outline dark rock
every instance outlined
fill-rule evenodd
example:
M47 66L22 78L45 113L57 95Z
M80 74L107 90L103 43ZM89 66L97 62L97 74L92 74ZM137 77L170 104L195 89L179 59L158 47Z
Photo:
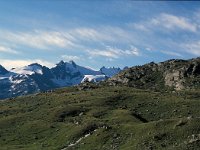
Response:
M153 62L140 66L136 66L125 70L111 78L106 81L109 85L123 85L128 86L145 89L150 89L158 91L160 90L164 90L166 91L172 89L177 90L181 90L187 88L195 88L200 87L200 58L195 58L197 59L184 60L174 59L163 62L157 64Z

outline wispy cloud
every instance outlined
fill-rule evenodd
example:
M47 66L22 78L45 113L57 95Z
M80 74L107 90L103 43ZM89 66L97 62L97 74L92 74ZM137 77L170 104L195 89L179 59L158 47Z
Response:
M170 14L162 13L161 15L156 18L152 19L151 22L154 25L158 26L162 26L168 29L173 30L180 29L189 31L194 32L198 31L197 30L197 24L194 23L187 18L180 16L178 16Z
M104 34L101 30L101 32L97 29L82 27L83 28L78 28L70 30L69 33L74 37L75 37L76 40L87 41L91 41L89 40L96 41L112 41L113 39L113 37L109 34Z
M129 45L140 45L141 49L148 47L144 53L148 51L154 52L155 50L165 54L174 56L181 57L183 52L189 52L195 55L199 55L198 43L192 43L185 45L184 51L178 50L180 43L172 37L167 37L163 36L162 32L169 31L180 31L185 30L179 34L181 34L187 31L192 32L192 35L198 31L198 26L196 22L192 22L191 18L164 13L158 15L146 20L142 20L141 22L136 22L128 24L128 26L111 26L99 25L95 27L77 27L59 30L43 30L41 29L29 31L24 31L14 32L6 30L0 30L0 44L2 44L2 41L8 45L11 43L15 46L21 48L25 49L28 47L39 51L42 50L51 50L57 51L61 49L64 51L65 50L81 52L84 56L88 54L92 57L105 57L110 60L116 59L121 57L136 56L141 56L142 50L140 50L134 46L130 46L130 48L123 48ZM17 51L15 51L15 47L0 47L0 52L17 54ZM80 60L79 56L67 55L66 56L64 52L62 58L66 60ZM169 49L169 51L161 51L164 49ZM104 47L102 49L102 43L105 43ZM171 36L171 34L167 34L167 36ZM63 54L60 53L59 56ZM174 42L175 44L171 44Z
M183 57L180 53L169 51L165 51L161 50L160 52L164 54L174 56Z
M111 50L99 50L95 49L95 50L88 51L90 55L95 56L103 56L113 58L118 58L119 56L117 55L120 55L115 52L117 51Z
M69 55L65 55L66 51L70 54L71 50L72 51L80 53L85 56L89 55L90 59L94 59L94 57L102 57L100 58L107 57L106 60L111 60L126 56L139 56L140 54L139 50L135 46L130 46L130 49L117 48L115 45L127 45L134 45L134 40L133 36L130 32L125 29L119 27L113 26L99 26L91 28L87 27L74 28L54 31L50 30L49 31L41 30L24 31L18 32L13 32L5 30L0 30L0 43L2 41L8 45L11 43L18 48L22 48L24 55L28 55L29 51L27 49L31 48L36 50L39 55L41 50L51 50L52 53L55 53L52 51L59 51L61 58L66 61L75 60L73 61L83 60L83 58L79 56ZM24 60L26 61L17 60L17 64L22 67L24 65L34 61ZM15 61L11 61L10 65L6 66L16 66ZM111 46L105 46L103 43ZM102 44L104 48L101 49Z
M73 46L74 44L70 38L72 37L67 37L67 36L59 32L51 31L42 31L36 30L28 32L20 32L2 31L1 29L0 34L1 34L0 38L1 40L9 42L14 43L17 45L22 45L40 49L50 49L50 47L54 46L64 48Z
M116 47L106 46L106 48L104 49L98 49L92 50L88 50L88 53L92 56L102 56L114 59L116 59L120 57L127 56L140 56L140 52L139 49L133 46L130 46L130 49L121 49Z
M133 36L127 30L116 26L98 26L94 28L83 27L79 28L71 29L69 31L65 31L70 34L76 42L79 41L79 42L82 41L99 42L118 42L120 41L124 43L125 42L130 42L130 39L132 42Z
M115 43L120 41L123 43L132 43L129 41L133 41L133 37L130 33L123 29L118 27L104 26L101 26L93 28L86 27L74 28L63 30L58 31L48 30L49 31L43 30L21 31L15 32L17 31L0 30L0 40L9 45L9 43L15 44L15 45L19 47L23 46L27 46L32 48L46 50L51 50L56 48L54 47L66 49L79 48L85 48L85 42L87 42L87 44L93 44L93 45L97 44L97 45L102 42L113 42Z
M196 56L200 56L200 41L193 41L195 42L183 43L182 42L181 46L186 52Z
M138 38L142 42L137 43L137 45L142 45L150 48L146 48L147 51L152 52L159 52L168 55L176 57L186 57L187 54L190 54L190 58L192 56L199 56L200 54L200 41L199 41L195 39L199 39L199 33L200 23L197 18L196 21L194 16L198 14L194 12L190 17L186 17L183 13L183 15L172 14L166 13L162 13L147 19L137 22L129 23L128 26L131 29L135 31L139 31L136 33L139 33ZM189 41L193 41L194 42L189 42Z
M68 55L63 55L60 57L66 61L70 61L72 60L75 61L80 60L82 59L78 56Z
M145 31L157 31L158 29L158 27L163 28L166 30L167 29L171 31L177 31L177 29L192 32L196 32L198 29L198 24L194 22L194 21L189 18L187 18L182 16L178 16L173 14L164 13L159 14L159 15L144 21L137 23L129 23L128 26L138 30Z
M0 52L14 54L19 54L19 52L8 47L4 46L1 46L0 44Z
M145 24L147 23L130 23L126 25L129 25L127 26L134 29L143 31L148 32L150 31L149 27Z

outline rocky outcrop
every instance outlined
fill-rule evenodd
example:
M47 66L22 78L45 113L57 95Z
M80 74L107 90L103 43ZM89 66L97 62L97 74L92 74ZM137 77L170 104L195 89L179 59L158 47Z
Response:
M125 70L120 73L109 79L108 79L107 83L110 85L123 85L130 86L138 88L162 89L171 88L177 90L181 90L187 88L193 88L200 87L200 58L195 58L197 59L183 60L177 59L169 60L164 62L158 63L151 62L142 66L136 66Z
M178 71L174 71L176 72L171 72L165 73L164 77L165 75L164 82L165 80L165 85L172 87L173 87L177 90L180 90L184 88L183 83L182 72Z

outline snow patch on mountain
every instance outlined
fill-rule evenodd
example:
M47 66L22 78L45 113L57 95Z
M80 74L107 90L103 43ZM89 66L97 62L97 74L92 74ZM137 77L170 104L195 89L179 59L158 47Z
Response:
M81 83L86 82L97 82L102 81L108 78L106 75L85 75L81 82Z
M18 68L15 68L11 70L11 71L15 73L27 75L31 75L35 73L39 74L43 74L42 70L42 66L36 63L34 64L33 64L26 66Z
M17 75L14 73L9 72L9 73L2 75L0 73L0 80L9 78L14 75Z
M118 68L108 68L102 67L99 71L91 69L91 68L80 66L78 65L73 61L68 62L60 61L55 67L51 68L46 67L36 63L26 66L19 68L14 68L10 70L12 71L7 71L4 67L0 65L0 99L11 97L18 96L26 94L35 93L41 91L46 91L52 89L68 86L71 86L79 84L82 82L98 82L106 79L114 75L120 71L122 71Z

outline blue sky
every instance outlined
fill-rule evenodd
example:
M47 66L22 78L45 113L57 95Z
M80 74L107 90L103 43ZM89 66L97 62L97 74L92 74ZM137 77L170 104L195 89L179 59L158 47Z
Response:
M0 1L0 63L7 68L18 67L26 65L35 62L51 67L61 60L67 61L74 60L77 64L91 67L97 69L103 66L110 67L114 66L119 67L139 65L153 61L157 62L175 58L183 59L187 59L200 56L200 2L174 1L163 2L161 1L148 1L114 0L30 0L10 0L6 1Z

